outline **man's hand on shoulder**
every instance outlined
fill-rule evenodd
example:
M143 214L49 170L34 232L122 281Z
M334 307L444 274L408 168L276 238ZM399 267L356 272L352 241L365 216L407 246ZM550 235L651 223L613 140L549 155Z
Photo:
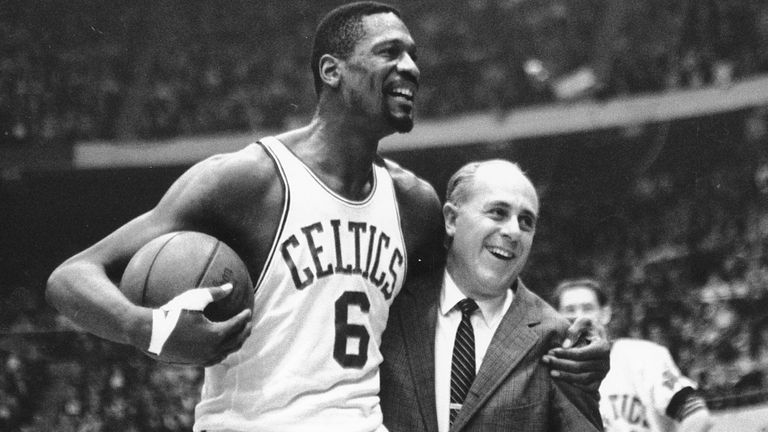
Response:
M542 359L544 363L551 367L551 375L555 378L565 380L590 392L596 393L602 381L610 369L610 344L607 338L607 334L603 326L587 318L579 318L568 329L567 336L561 347L551 349Z

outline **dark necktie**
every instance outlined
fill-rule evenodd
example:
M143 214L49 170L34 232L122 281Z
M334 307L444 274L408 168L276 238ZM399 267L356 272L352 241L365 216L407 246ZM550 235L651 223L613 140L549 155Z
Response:
M456 333L453 351L451 373L450 400L450 424L452 424L464 401L470 387L475 376L475 345L474 332L470 320L470 316L478 307L474 300L466 298L457 303L457 307L462 313L462 318Z

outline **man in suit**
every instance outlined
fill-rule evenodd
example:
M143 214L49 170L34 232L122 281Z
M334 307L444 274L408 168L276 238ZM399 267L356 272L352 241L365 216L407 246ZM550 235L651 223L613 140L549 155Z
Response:
M445 269L411 282L394 302L382 343L381 400L385 426L391 431L427 431L431 432L515 430L530 432L543 431L602 431L596 387L584 387L553 378L541 359L550 349L560 345L566 337L569 322L545 302L526 288L519 277L530 253L539 211L538 196L532 183L516 164L501 160L468 163L456 172L449 181L443 212L446 232L447 256Z

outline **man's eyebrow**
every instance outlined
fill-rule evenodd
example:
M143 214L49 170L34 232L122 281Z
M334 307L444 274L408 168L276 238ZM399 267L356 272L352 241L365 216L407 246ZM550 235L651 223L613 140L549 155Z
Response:
M497 207L511 208L512 207L508 202L501 200L494 200L496 201L491 201L487 203L484 207L486 208Z

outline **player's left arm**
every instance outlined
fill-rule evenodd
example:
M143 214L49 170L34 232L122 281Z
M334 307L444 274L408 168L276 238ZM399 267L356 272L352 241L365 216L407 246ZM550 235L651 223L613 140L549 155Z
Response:
M602 381L610 369L610 346L605 329L602 325L587 318L579 318L568 329L566 338L561 347L551 349L542 359L551 369L551 375L555 378L564 380L585 389L596 398L599 398L598 390Z
M401 222L406 245L408 264L408 273L406 281L430 273L435 270L442 269L445 257L443 217L439 198L432 185L391 161L385 160L386 165L393 179Z
M699 392L691 387L686 387L675 394L672 399L666 411L667 415L679 422L678 432L709 432L714 425L712 417L704 399Z
M589 388L578 385L571 381L555 378L547 380L549 388L549 400L552 416L548 430L554 432L563 431L603 431L602 417L600 413L598 392ZM543 341L542 348L551 347L572 336L568 321L561 317L552 309L550 314L555 317L553 329ZM542 319L542 326L548 325L546 319Z

